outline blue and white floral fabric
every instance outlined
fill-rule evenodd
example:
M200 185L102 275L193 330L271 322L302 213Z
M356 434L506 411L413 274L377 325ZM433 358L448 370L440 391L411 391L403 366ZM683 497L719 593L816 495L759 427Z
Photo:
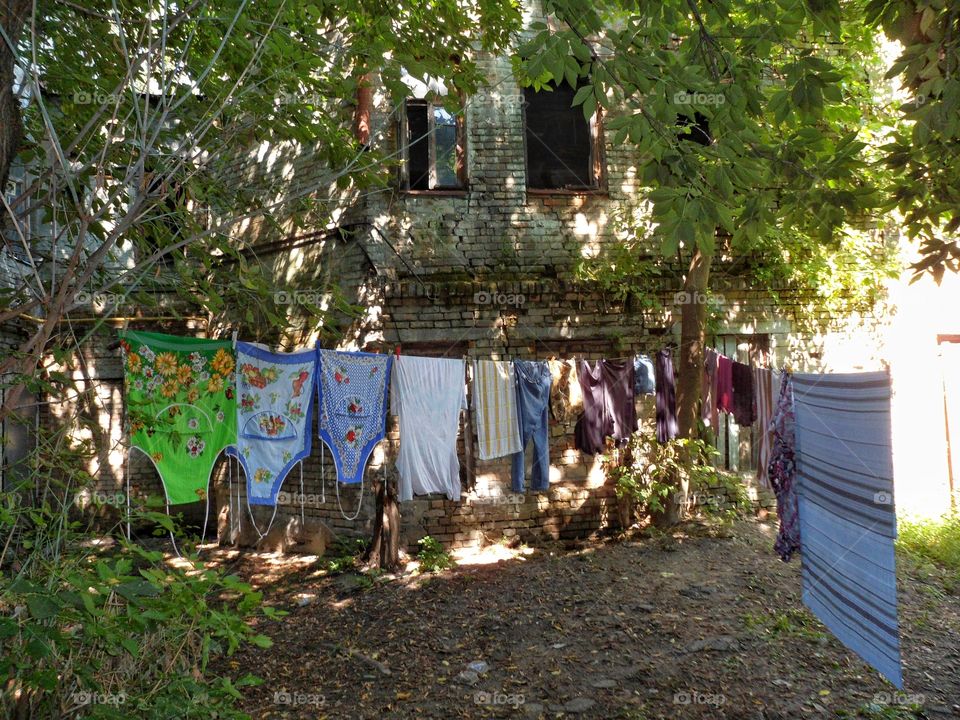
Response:
M319 435L333 455L339 483L360 483L369 458L375 447L385 436L386 401L393 358L389 355L318 349L319 361L318 369Z
M248 503L252 505L276 505L279 491L284 479L295 465L311 453L311 429L312 389L315 381L317 357L314 349L288 353L275 353L250 343L238 342L236 369L238 439L236 453L246 473Z

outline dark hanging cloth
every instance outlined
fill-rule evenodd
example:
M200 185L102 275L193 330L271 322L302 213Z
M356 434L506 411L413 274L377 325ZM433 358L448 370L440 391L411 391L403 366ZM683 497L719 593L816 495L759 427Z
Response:
M603 433L603 385L601 367L599 362L592 366L587 360L580 360L578 367L578 379L581 388L584 409L575 426L574 436L576 449L591 455L602 451L604 446Z
M754 396L754 381L752 369L749 365L737 362L732 362L733 414L735 422L741 426L750 426L756 419Z
M772 422L773 438L770 461L768 467L768 477L777 497L777 512L779 520L779 529L774 548L783 561L789 561L793 554L800 551L801 545L797 490L796 485L796 461L795 420L791 374L784 372L781 381L780 392Z
M608 360L601 360L601 369L604 388L605 422L604 432L620 444L628 439L638 428L635 400L635 366L632 359L622 361Z
M724 355L720 354L717 361L717 392L716 401L718 410L728 413L733 412L733 394L732 371L733 361Z
M661 444L677 437L678 427L676 412L676 396L673 364L671 350L665 349L658 352L656 356L656 425L657 439Z
M583 397L584 410L576 425L574 435L576 448L590 455L605 451L605 437L611 437L619 444L626 440L638 427L634 399L635 374L632 360L622 361L602 360L592 365L587 361L580 361L578 368L578 377Z

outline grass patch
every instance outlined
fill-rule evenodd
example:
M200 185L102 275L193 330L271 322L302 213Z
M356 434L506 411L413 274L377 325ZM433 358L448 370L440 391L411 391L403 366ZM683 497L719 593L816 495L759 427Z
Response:
M956 592L960 585L960 514L950 514L936 520L915 520L907 519L898 521L897 549L920 562L933 562L946 571L949 577L945 583L949 592Z

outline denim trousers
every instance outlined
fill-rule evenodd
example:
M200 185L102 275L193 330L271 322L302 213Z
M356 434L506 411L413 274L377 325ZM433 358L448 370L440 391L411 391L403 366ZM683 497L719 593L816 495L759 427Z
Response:
M531 475L531 489L536 490L546 490L549 485L549 429L548 424L549 402L552 376L546 362L518 360L514 362L516 374L517 402L522 450L512 456L512 488L514 492L523 493L525 488L525 451L528 443L532 438L534 451Z

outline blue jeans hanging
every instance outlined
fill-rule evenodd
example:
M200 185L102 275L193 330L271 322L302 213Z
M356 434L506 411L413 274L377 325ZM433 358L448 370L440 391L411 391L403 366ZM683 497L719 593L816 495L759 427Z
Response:
M547 490L549 485L549 430L548 421L549 401L552 378L547 362L515 360L519 422L522 452L514 454L512 460L512 490L521 494L525 489L525 449L532 438L534 452L531 476L531 486L533 490Z

